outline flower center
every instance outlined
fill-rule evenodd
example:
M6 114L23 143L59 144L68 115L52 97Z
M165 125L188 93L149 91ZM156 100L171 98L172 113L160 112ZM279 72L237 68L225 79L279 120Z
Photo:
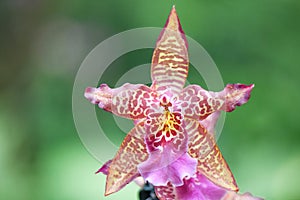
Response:
M168 100L166 96L163 96L160 102L160 106L164 107L165 111L169 111L169 107L173 106L172 105L172 103Z
M156 140L155 141L153 144L154 147L162 146L167 142L171 140L175 137L176 137L178 132L180 128L181 122L182 117L181 117L180 113L172 113L167 110L164 113L164 118L158 130L155 135Z

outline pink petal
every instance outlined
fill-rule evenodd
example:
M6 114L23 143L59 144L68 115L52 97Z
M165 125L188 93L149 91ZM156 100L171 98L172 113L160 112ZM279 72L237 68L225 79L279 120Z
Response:
M98 104L98 105L100 108L105 110L111 112L112 96L112 91L114 91L105 84L101 84L100 87L96 88L90 87L86 88L84 95L86 99L87 99L93 104Z
M105 175L109 174L108 173L109 167L112 161L113 160L110 160L106 162L100 169L95 172L97 174L101 172L102 173Z
M198 173L197 177L185 180L185 184L182 186L176 188L177 199L180 200L219 200L223 197L226 192L226 190L216 186L205 178L206 177Z
M172 186L170 183L166 186L156 186L155 188L156 194L160 200L262 200L261 198L255 197L248 193L243 194L239 194L235 192L218 186L213 183L203 175L199 172L196 176L184 180L184 185L177 187Z
M196 170L197 163L196 159L192 158L186 153L179 157L175 159L170 156L171 152L164 151L164 152L151 153L149 159L145 162L139 165L138 168L141 175L145 180L151 183L156 186L165 186L169 182L176 186L182 185L184 177L189 177L193 176Z
M247 85L241 84L228 84L223 91L222 91L217 94L217 96L225 101L225 102L222 108L224 110L227 112L231 112L231 111L235 110L236 106L240 106L244 104L249 100L251 93L252 89L254 88L254 84Z
M152 87L160 94L164 93L168 90L174 94L178 94L184 86L188 72L188 68L189 64L186 38L182 29L174 6L170 13L164 28L161 33L157 41L155 50L154 51L152 59L151 72L152 82L154 83Z

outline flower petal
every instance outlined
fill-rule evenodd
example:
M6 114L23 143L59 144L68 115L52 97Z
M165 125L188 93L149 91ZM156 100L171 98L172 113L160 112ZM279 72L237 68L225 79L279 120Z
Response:
M215 184L230 190L239 191L234 178L234 177L220 151L216 144L212 134L208 134L206 129L197 120L189 119L185 119L188 125L186 130L189 134L189 154L194 158L198 158L198 163L197 170L200 171L209 179Z
M122 143L119 150L114 158L110 164L106 181L106 188L105 195L108 195L112 193L116 192L122 188L131 181L139 175L139 173L137 169L137 165L148 159L148 155L144 141L145 130L143 122L141 122L132 129L125 138Z
M145 118L147 114L152 112L156 109L158 109L159 103L155 103L156 95L152 90L152 89L144 85L140 84L128 84L128 83L118 88L113 89L109 88L106 84L102 84L99 88L94 88L88 87L85 91L85 96L91 103L96 104L101 108L105 110L113 113L119 116L137 120L138 119Z
M178 200L220 200L222 197L226 192L224 189L216 186L205 178L203 175L198 173L196 177L185 180L185 182L183 186L179 187L176 188L176 195Z
M84 94L85 98L89 100L92 104L98 104L99 107L107 111L111 112L112 97L113 93L113 89L109 88L106 84L102 84L97 88L91 87L87 87Z
M197 85L190 85L183 89L179 96L178 102L177 109L181 109L182 114L186 117L193 118L193 119L202 120L206 118L211 114L217 111L223 110L227 112L230 112L234 110L236 106L240 106L248 101L250 97L250 94L254 86L255 85L232 84L228 84L223 91L219 92L213 92L207 91Z
M95 172L95 174L97 174L101 172L102 173L105 175L109 174L108 173L109 167L112 162L112 160L110 160L106 162L100 169Z
M179 96L177 105L179 110L180 108L182 113L185 117L187 117L192 118L198 120L202 120L209 116L212 113L216 111L220 110L224 102L222 99L216 98L214 97L216 96L214 92L210 92L205 90L199 86L197 85L190 85L185 88L182 91Z
M184 86L188 72L188 67L189 63L187 47L187 42L186 38L182 29L176 12L175 7L173 7L164 28L161 33L157 41L155 50L154 51L152 59L151 74L153 85L152 87L161 94L165 93L166 90L168 90L174 94L178 94Z
M234 110L235 110L236 106L240 106L244 104L249 100L251 93L252 89L254 88L254 84L247 85L241 84L227 84L224 90L220 92L217 93L217 96L222 99L223 99L225 103L224 104L222 108L222 110L225 110L226 112L230 112Z
M197 164L197 160L192 158L186 153L179 157L175 159L171 158L172 161L168 160L171 152L167 152L165 148L163 152L151 153L149 159L145 162L139 165L138 168L143 178L151 183L156 186L165 186L169 181L175 186L179 186L183 184L183 179L186 177L191 177L196 171Z
M218 186L213 183L209 180L201 173L197 173L197 175L188 179L184 179L184 185L177 187L172 186L170 183L166 186L155 187L155 191L157 196L160 200L264 200L257 197L252 196L250 193L240 194L237 193Z

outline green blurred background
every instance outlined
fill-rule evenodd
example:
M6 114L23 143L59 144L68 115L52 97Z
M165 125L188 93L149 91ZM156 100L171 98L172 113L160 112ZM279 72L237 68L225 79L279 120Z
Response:
M225 83L256 83L249 103L228 114L219 145L235 176L242 192L249 191L256 195L270 199L286 200L300 199L299 187L300 149L299 103L300 99L299 89L300 15L300 0L229 0L211 1L205 0L175 1L158 0L146 1L134 1L32 0L8 0L0 2L0 43L1 47L0 66L0 199L15 200L33 200L37 199L52 200L108 199L113 200L136 199L138 187L132 184L118 193L104 198L104 176L93 174L102 164L92 157L81 143L73 123L71 104L72 86L77 71L84 58L98 43L119 32L138 27L162 27L173 4L175 4L185 32L204 46L216 63L223 77ZM150 61L151 51L147 50L141 54L131 54L118 61L120 65L130 67ZM104 77L109 81L115 77ZM112 131L120 136L125 134ZM108 124L112 118L107 117Z

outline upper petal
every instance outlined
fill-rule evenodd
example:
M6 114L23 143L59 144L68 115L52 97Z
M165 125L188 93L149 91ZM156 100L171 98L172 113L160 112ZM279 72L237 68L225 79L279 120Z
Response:
M161 94L167 91L177 94L181 91L184 86L188 72L188 67L189 63L186 38L182 29L176 12L175 7L173 7L168 18L164 28L161 33L157 41L155 50L154 51L152 59L151 74L153 85L152 87Z
M144 141L145 131L143 121L134 127L128 134L123 141L116 155L112 161L109 166L108 173L106 181L106 189L105 196L115 192L119 190L139 175L137 168L137 165L148 159L148 155Z

